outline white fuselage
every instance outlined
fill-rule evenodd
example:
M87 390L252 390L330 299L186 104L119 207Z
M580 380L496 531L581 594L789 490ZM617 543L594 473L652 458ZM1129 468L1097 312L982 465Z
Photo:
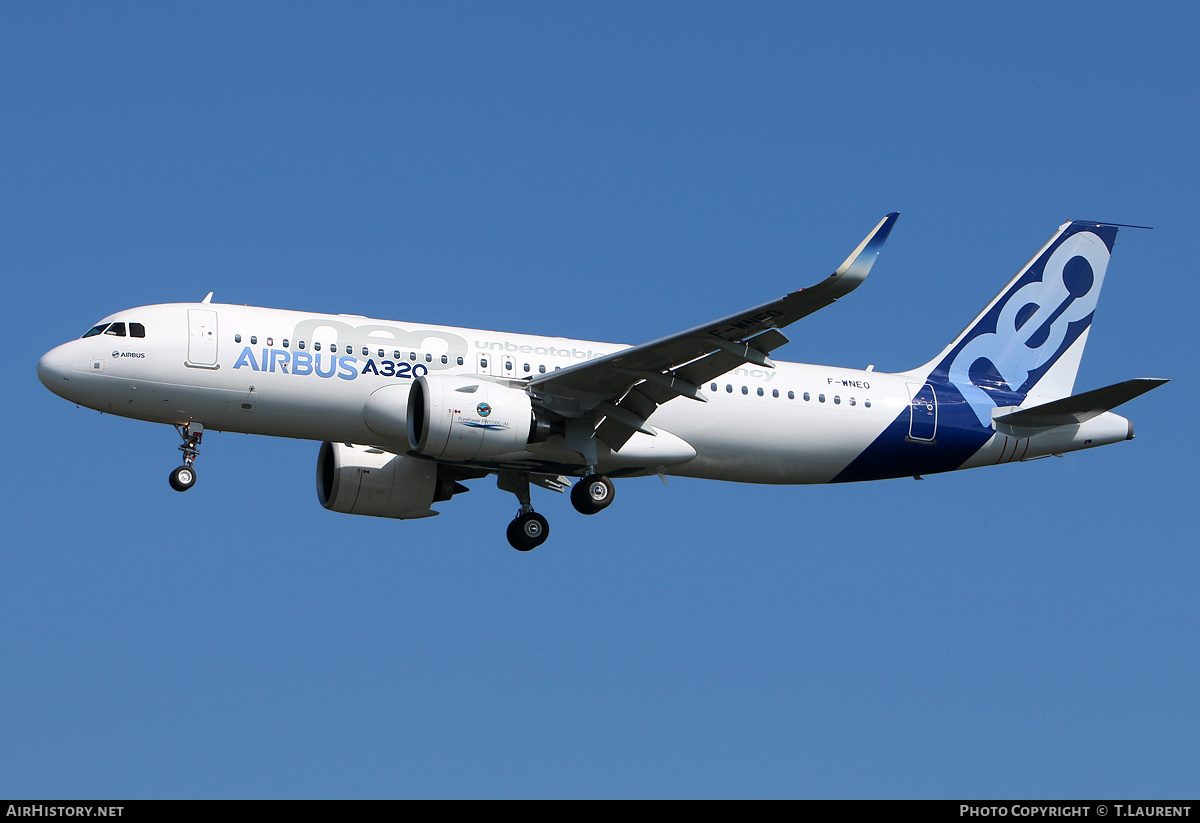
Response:
M626 348L614 344L221 304L187 303L147 306L113 314L102 323L142 324L144 338L102 333L65 343L48 353L38 366L41 378L55 393L82 405L121 416L168 424L202 423L208 429L375 446L401 455L411 448L401 437L372 430L363 416L369 396L385 387L408 387L417 374L486 375L501 381L519 381ZM708 403L681 397L661 405L648 423L686 442L696 456L674 457L658 466L612 454L601 460L603 470L639 463L635 474L652 472L744 482L786 484L830 482L911 407L926 375L881 373L779 361L774 368L740 367L701 387ZM1037 437L1011 438L997 433L960 468L1019 459L1126 439L1127 422L1111 412L1042 444ZM540 459L583 464L559 437L528 447ZM638 434L627 448L635 452L648 436Z

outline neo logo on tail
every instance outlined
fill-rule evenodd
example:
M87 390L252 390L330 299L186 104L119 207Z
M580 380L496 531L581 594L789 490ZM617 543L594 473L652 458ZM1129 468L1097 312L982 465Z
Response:
M1092 223L1074 222L1065 225L952 345L940 356L929 378L954 384L970 406L981 426L991 428L994 408L1019 404L1028 393L1052 399L1070 394L1116 236L1116 227Z

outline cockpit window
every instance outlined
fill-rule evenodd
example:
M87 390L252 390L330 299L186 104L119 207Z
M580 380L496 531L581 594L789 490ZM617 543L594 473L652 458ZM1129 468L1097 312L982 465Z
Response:
M129 331L130 337L139 338L143 338L146 336L144 324L132 322L129 325Z
M111 335L121 337L126 337L126 332L125 323L121 322L117 322L110 325L108 329L104 333L107 335Z
M83 335L81 339L99 335L107 328L109 324L105 323L93 327Z

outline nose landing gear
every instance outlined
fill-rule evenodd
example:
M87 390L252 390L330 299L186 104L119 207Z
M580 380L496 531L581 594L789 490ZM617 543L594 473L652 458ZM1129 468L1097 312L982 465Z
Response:
M203 433L203 425L195 422L184 425L176 425L177 430L185 442L178 447L184 454L184 464L173 470L169 477L169 483L174 490L184 492L191 488L196 482L196 474L192 464L199 455L199 446L201 442Z

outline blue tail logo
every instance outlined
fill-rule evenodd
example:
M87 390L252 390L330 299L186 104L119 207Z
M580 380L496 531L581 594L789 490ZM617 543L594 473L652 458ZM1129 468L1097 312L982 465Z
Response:
M1063 225L959 336L932 361L902 375L909 381L911 404L834 479L839 482L939 472L959 468L995 435L991 414L998 407L1020 407L1029 393L1050 400L1070 396L1117 232L1116 226L1077 221Z
M961 392L982 427L991 428L991 411L998 406L1016 404L1043 379L1090 326L1116 234L1116 227L1076 221L1064 227L962 335L943 354L930 374L930 380L952 383ZM1047 391L1048 395L1070 394L1082 346L1063 364L1061 377Z

